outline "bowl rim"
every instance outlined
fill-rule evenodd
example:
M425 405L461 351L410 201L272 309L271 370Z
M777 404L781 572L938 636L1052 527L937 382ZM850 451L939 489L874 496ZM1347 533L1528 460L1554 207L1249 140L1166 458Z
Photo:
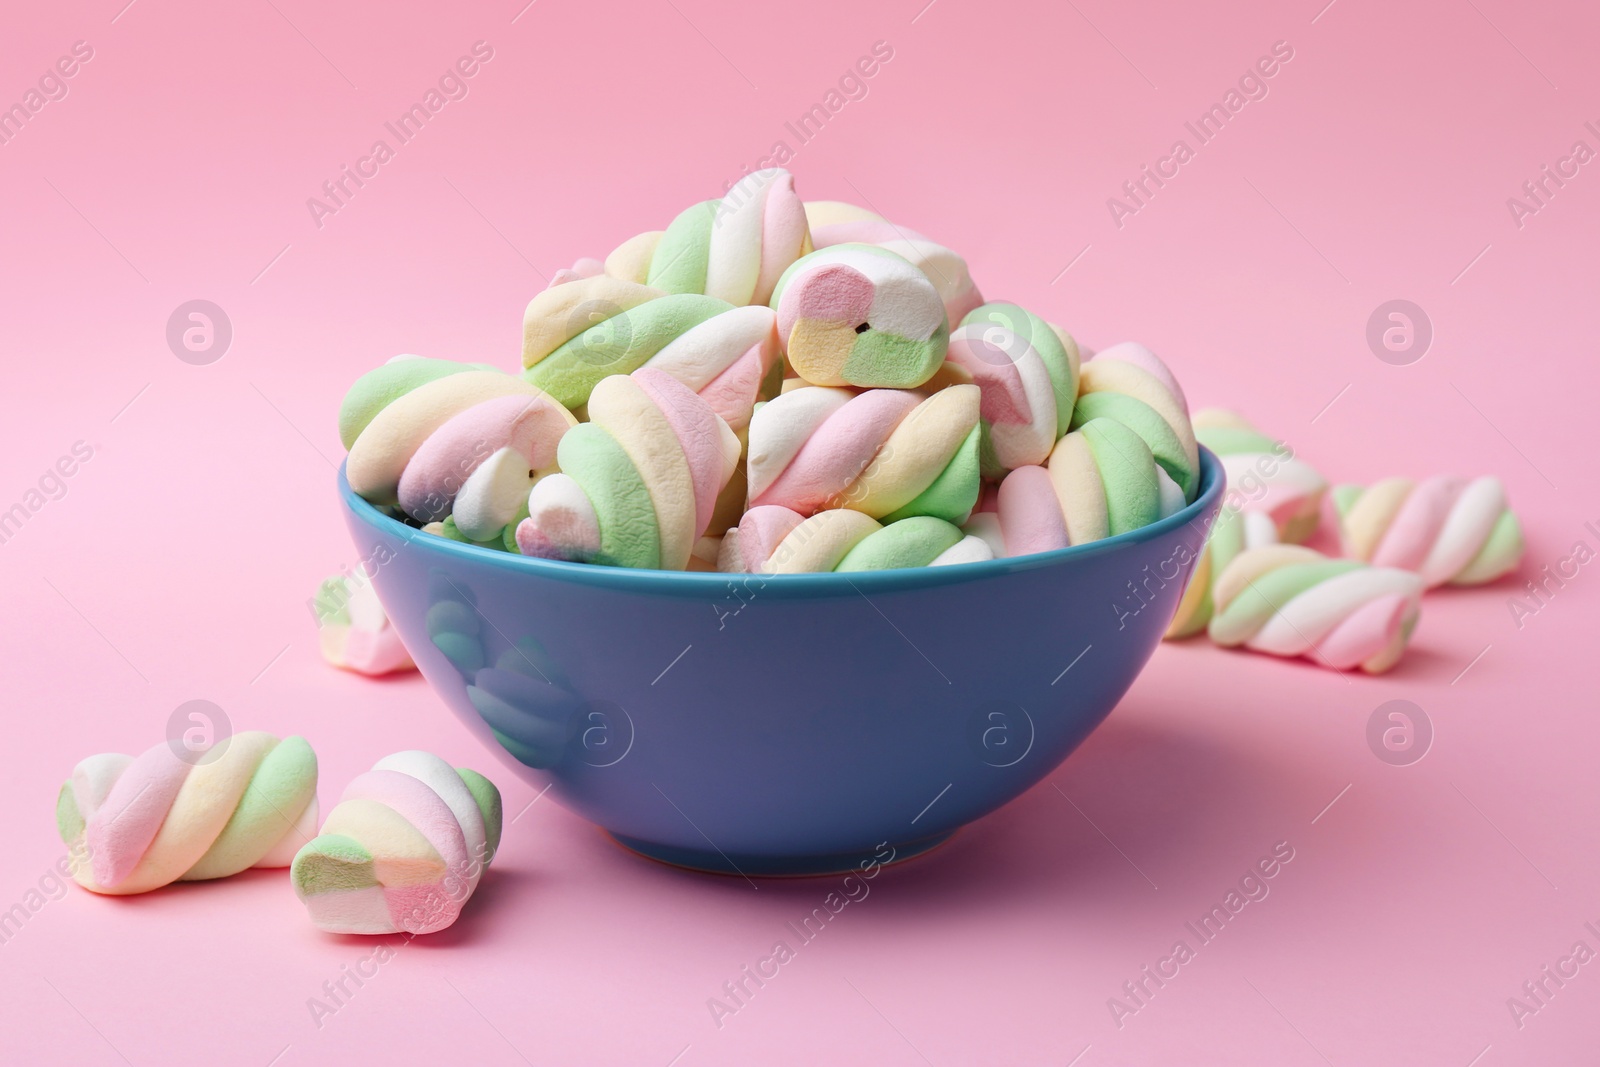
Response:
M1211 530L1206 520L1226 490L1226 476L1218 456L1200 445L1200 487L1195 500L1173 514L1139 528L1093 542L1040 553L933 567L900 568L868 571L751 575L739 572L650 570L551 560L487 548L427 533L384 514L350 488L343 460L337 470L337 487L346 510L365 524L409 544L423 536L429 550L531 576L628 591L674 593L720 591L733 581L759 579L762 589L820 593L883 591L941 586L1084 561L1156 540L1187 525L1203 524L1194 551L1197 556Z

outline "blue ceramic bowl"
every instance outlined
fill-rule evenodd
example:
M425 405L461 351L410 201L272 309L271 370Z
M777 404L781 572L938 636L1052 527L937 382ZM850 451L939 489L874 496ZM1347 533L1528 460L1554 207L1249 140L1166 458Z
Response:
M1111 711L1148 660L1170 621L1223 495L1223 477L1215 457L1204 451L1198 500L1173 517L1100 542L1031 556L935 568L770 576L631 570L555 562L488 550L417 532L370 506L338 476L349 529L394 625L429 683L452 711L528 781L645 856L688 867L749 876L827 873L914 855L1019 795L1058 766Z

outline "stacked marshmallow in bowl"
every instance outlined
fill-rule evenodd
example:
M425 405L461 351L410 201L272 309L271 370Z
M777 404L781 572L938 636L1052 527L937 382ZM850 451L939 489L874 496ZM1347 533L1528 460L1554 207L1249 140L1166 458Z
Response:
M862 209L835 202L802 203L787 171L750 174L724 198L693 205L662 230L637 235L601 261L580 260L531 301L524 316L522 374L441 360L398 357L357 381L339 414L350 484L359 495L429 532L523 555L640 568L778 572L879 569L969 562L1062 548L1138 528L1183 508L1198 490L1198 452L1182 389L1164 364L1142 345L1119 345L1086 362L1070 333L1015 304L985 301L957 253Z
M723 198L692 205L666 227L627 239L602 261L585 258L559 274L525 309L520 376L482 365L401 356L359 379L339 413L351 489L397 518L441 536L528 556L606 566L773 574L940 566L1047 552L1133 531L1183 510L1199 493L1201 442L1221 456L1231 493L1168 636L1208 632L1214 640L1345 669L1388 670L1410 640L1424 586L1485 582L1513 568L1521 552L1521 533L1494 479L1385 482L1331 493L1349 560L1331 560L1298 544L1315 532L1327 485L1312 467L1277 455L1282 447L1227 411L1190 416L1184 391L1168 367L1145 346L1122 342L1089 356L1064 329L1013 303L985 301L957 253L861 208L836 202L801 202L786 170L750 173ZM1230 498L1253 485L1260 490L1241 509Z

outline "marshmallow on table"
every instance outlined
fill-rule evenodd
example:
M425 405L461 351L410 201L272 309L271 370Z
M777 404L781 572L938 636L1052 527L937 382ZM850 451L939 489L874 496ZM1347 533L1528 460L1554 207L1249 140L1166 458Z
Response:
M647 366L630 375L613 375L598 383L587 404L590 422L577 426L564 437L557 453L562 472L539 481L527 498L528 515L516 528L516 539L523 554L556 559L655 569L686 569L695 546L711 521L719 493L728 483L740 455L740 439L700 396L666 373Z
M1225 502L1222 510L1212 527L1165 637L1171 639L1185 638L1203 632L1214 614L1213 586L1216 579L1238 555L1246 550L1280 543L1278 530L1269 514L1262 511L1242 511Z
M1346 555L1381 566L1396 567L1418 573L1428 589L1444 584L1475 585L1492 581L1515 569L1525 549L1521 525L1509 506L1500 480L1488 476L1471 479L1440 476L1417 482L1401 478L1384 479L1368 487L1349 485L1334 488L1331 498Z
M993 554L981 539L967 535L949 522L929 516L913 516L883 525L863 513L846 509L823 511L809 517L776 504L751 507L737 528L722 537L717 569L727 572L776 573L843 572L944 565L992 559Z
M1327 483L1314 468L1293 456L1286 447L1261 433L1238 415L1221 409L1204 409L1192 417L1196 439L1217 454L1225 470L1228 490L1221 513L1214 524L1166 636L1169 640L1191 636L1205 629L1214 613L1213 585L1232 560L1243 551L1273 544L1302 542L1315 531Z
M464 537L477 542L497 538L516 516L533 484L556 469L556 445L577 419L543 391L514 376L497 371L465 370L421 382L391 398L371 416L350 445L345 473L353 492L378 505L396 504L412 519L425 524L452 518ZM348 407L359 390L364 397L368 392L359 381L345 401Z
M57 829L75 860L74 878L85 888L101 894L126 895L146 892L180 880L204 880L230 876L251 867L285 867L317 822L317 759L306 741L296 735L282 740L258 730L225 737L205 751L178 753L178 746L163 741L137 757L105 753L82 760L60 792L57 804Z
M416 750L390 755L350 783L316 836L293 856L291 879L315 926L327 932L356 934L431 933L452 926L498 849L502 826L502 798L494 785L475 771L454 768L436 756Z
M795 373L810 384L830 386L914 388L929 380L946 357L950 329L943 303L929 279L903 256L871 244L841 244L811 253L788 267L771 298L783 351Z
M631 373L645 365L668 374L702 396L732 427L745 426L764 380L779 358L775 312L764 306L734 306L716 297L697 294L670 294L629 304L626 300L584 299L569 308L563 290L597 286L632 286L605 275L542 292L529 306L524 333L535 324L552 324L537 345L524 344L524 378L573 410L587 404L592 390L606 376ZM660 291L634 285L634 289L654 294Z
M970 275L966 261L956 253L916 232L894 224L872 212L850 204L834 201L810 201L804 205L814 245L819 249L845 243L864 243L880 246L901 256L921 270L935 288L945 307L948 323L955 324L984 302Z
M953 385L927 396L910 390L874 389L859 393L848 389L801 385L758 407L749 426L748 489L750 505L778 504L804 515L844 507L887 522L915 515L929 515L955 523L964 522L979 498L980 389L975 385Z
M1225 647L1240 646L1284 657L1307 657L1324 666L1344 671L1358 667L1369 673L1382 673L1397 664L1418 620L1422 583L1417 575L1395 568L1370 566L1357 560L1331 559L1304 546L1276 544L1241 551L1216 577L1212 590L1214 612L1206 630L1214 642Z
M1080 363L1077 345L1070 335L1015 304L994 302L972 310L950 336L947 363L961 367L982 391L981 413L985 430L980 455L984 476L994 481L1019 466L1044 464L1058 439L1068 432L1077 395Z
M1104 418L1123 423L1142 438L1159 464L1182 491L1185 502L1193 502L1198 491L1200 474L1198 448L1184 393L1166 365L1146 347L1126 341L1104 349L1081 365L1079 393L1072 415L1072 430L1094 419Z
M1327 483L1317 470L1294 456L1287 446L1263 434L1239 415L1222 409L1204 409L1193 414L1192 423L1197 441L1218 455L1227 476L1229 500L1245 511L1267 514L1277 529L1279 541L1301 544L1316 531Z
M358 581L341 573L321 583L314 601L319 625L320 646L324 659L334 666L369 675L377 675L416 668L387 615L370 581Z
M993 544L996 534L1005 557L1018 556L1087 543L1134 530L1176 513L1185 506L1184 494L1136 430L1112 418L1094 418L1058 441L1045 466L1031 465L1013 469L1000 484L992 519L984 518L972 532Z

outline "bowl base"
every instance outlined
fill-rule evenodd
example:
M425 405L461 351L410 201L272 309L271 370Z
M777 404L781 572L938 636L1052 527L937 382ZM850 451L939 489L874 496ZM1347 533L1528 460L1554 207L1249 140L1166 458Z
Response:
M664 864L700 872L749 877L811 877L848 874L859 871L875 862L884 866L891 866L928 852L948 840L955 831L892 845L892 858L886 863L876 857L880 854L871 850L855 853L791 856L727 854L717 850L705 851L658 844L606 831L612 839L630 851Z

